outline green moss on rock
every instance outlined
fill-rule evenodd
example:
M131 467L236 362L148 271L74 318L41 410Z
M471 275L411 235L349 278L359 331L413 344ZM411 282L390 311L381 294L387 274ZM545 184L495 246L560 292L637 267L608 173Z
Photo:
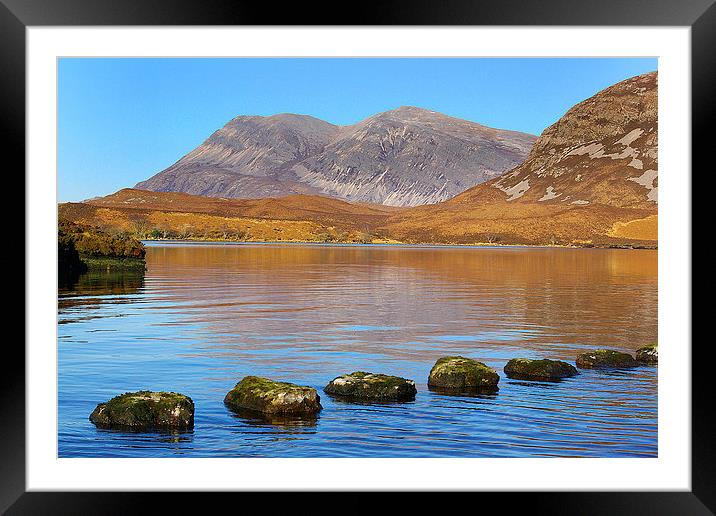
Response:
M61 219L58 226L58 249L62 250L71 248L78 253L80 259L88 268L117 269L144 269L145 265L144 261L146 252L145 246L139 241L128 234L124 233L109 234L96 228L86 227ZM60 263L61 269L69 262L60 255Z
M493 392L498 390L499 375L493 369L478 361L460 356L449 356L438 359L430 372L427 386L437 389L464 391L474 390L488 392Z
M658 343L654 343L638 349L636 352L636 360L641 362L652 363L658 363Z
M507 377L515 379L545 381L553 381L574 376L578 374L577 369L572 365L566 362L556 360L544 359L537 360L524 358L516 358L510 360L503 369Z
M98 427L137 430L170 429L192 429L194 424L194 404L191 398L181 394L170 392L139 391L126 393L115 397L104 403L99 403L88 419Z
M358 371L337 377L327 384L323 391L331 395L360 400L393 401L409 401L415 398L417 391L415 381L395 376Z
M246 376L225 396L224 402L230 408L238 412L246 410L270 416L289 416L298 415L309 416L317 414L322 408L320 398L315 389L284 382L278 382L265 378L253 376Z
M581 354L577 357L576 362L577 367L582 368L631 368L636 367L640 364L630 354L611 350L600 349Z

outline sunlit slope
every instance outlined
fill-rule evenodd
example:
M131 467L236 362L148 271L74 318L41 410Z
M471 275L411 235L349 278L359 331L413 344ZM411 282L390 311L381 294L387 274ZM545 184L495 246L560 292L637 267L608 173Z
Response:
M381 240L380 236L373 234L375 227L383 223L396 208L378 205L355 204L327 197L298 195L265 199L222 199L185 194L125 189L108 196L79 203L64 203L59 206L59 218L82 224L114 231L129 232L141 238L172 238L273 241L326 241L357 242Z
M657 238L656 226L658 177L657 154L657 73L650 73L623 81L574 106L558 121L543 132L525 162L500 177L472 188L443 203L413 208L394 214L382 229L398 239L409 241L439 240L460 243L482 241L535 244L655 245ZM629 230L621 229L624 224L646 218L649 223L631 224Z

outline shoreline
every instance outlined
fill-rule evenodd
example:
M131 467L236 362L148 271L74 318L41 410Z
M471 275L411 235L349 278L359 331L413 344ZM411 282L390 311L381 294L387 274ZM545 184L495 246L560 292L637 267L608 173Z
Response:
M476 243L468 244L413 243L395 242L376 242L372 243L350 242L324 242L292 240L269 241L263 240L215 240L193 239L139 239L144 244L150 244L163 243L181 245L268 245L289 246L293 245L329 247L369 247L436 248L480 248L499 249L503 248L536 249L591 249L634 250L658 250L658 245L650 246L604 245L591 245L579 246L575 245L521 244Z

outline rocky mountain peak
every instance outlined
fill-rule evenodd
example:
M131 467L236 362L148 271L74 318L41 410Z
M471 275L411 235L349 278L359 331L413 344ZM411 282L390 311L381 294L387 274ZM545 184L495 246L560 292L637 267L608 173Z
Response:
M656 71L622 81L577 104L555 123L543 131L524 163L493 182L492 186L504 192L508 201L520 200L547 203L563 203L584 205L596 203L622 207L647 207L657 202L658 162L658 130L657 101L658 77Z
M273 197L297 193L329 195L347 200L400 206L433 203L447 199L474 185L495 177L523 160L535 139L533 135L490 128L418 107L403 106L370 117L353 125L340 127L310 116L285 113L267 117L238 116L214 133L202 144L170 167L136 186L140 189L181 192L211 196L241 198Z
M400 107L377 114L370 118L392 118L400 120L405 120L440 117L447 117L447 115L423 108L412 106L400 106Z

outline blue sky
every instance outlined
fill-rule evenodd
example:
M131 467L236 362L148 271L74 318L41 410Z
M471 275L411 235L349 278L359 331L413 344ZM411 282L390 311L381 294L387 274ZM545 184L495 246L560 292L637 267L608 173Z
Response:
M405 105L418 106L495 127L537 134L561 117L572 105L623 79L657 69L657 58L524 59L508 58L454 59L273 59L209 58L192 59L96 58L62 58L59 63L58 92L58 189L60 202L75 201L114 192L152 176L204 141L212 132L237 115L268 115L287 112L312 115L335 124L351 124L376 113Z

